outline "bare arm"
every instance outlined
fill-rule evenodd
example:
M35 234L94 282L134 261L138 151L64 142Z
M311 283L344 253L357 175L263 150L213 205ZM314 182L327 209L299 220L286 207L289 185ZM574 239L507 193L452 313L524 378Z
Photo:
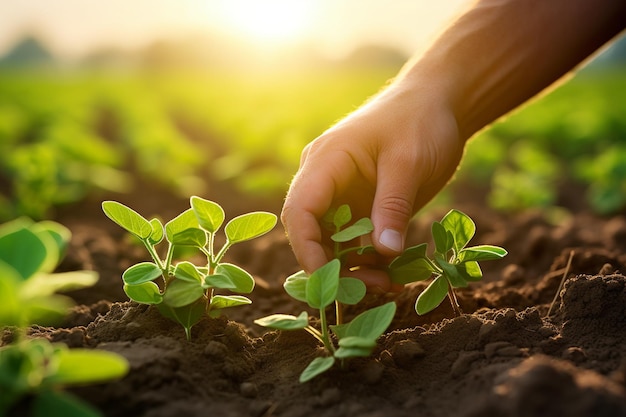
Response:
M411 216L428 202L452 177L461 158L465 141L477 131L533 96L558 79L626 26L626 0L483 0L477 2L442 33L432 45L409 62L392 83L379 94L310 143L302 153L300 168L293 180L283 208L282 219L298 261L308 273L322 266L329 258L327 239L318 223L327 210L344 203L350 204L358 216L371 216L375 228L370 238L381 256L394 256L403 249L406 231ZM391 285L387 277L374 269L371 273L361 270L359 275L369 287L390 290Z

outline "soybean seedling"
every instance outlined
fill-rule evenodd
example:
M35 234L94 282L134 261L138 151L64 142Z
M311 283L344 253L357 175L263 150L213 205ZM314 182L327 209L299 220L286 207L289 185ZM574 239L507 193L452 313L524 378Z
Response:
M265 327L281 330L290 330L305 329L324 346L325 356L316 357L304 370L299 377L300 382L305 382L330 369L337 360L341 361L347 358L369 356L376 345L377 340L389 326L397 308L393 301L361 313L348 323L340 323L340 307L337 308L337 323L329 326L326 310L331 304L357 304L364 296L366 292L365 284L356 278L340 277L341 263L340 258L352 251L363 251L367 247L357 247L341 250L340 244L371 232L372 228L370 219L362 219L347 227L342 229L351 219L349 206L342 206L329 217L337 231L331 237L337 244L335 248L335 258L309 275L301 271L287 278L284 284L285 291L293 298L306 303L311 307L319 310L320 329L310 325L306 310L297 316L282 314L275 314L256 320L255 323Z
M144 304L155 305L161 314L184 326L187 339L191 337L191 328L206 314L212 317L218 316L223 309L252 303L250 299L241 295L215 295L215 289L246 294L253 290L255 283L253 277L239 266L222 261L226 252L232 245L258 237L273 229L277 221L276 215L266 212L250 212L231 219L224 227L226 241L218 251L215 247L215 236L225 220L225 213L219 204L193 195L190 199L191 207L164 225L156 218L148 220L133 210L118 202L106 201L102 203L103 210L110 219L139 239L145 246L152 258L152 262L142 262L132 266L123 273L124 290L131 300ZM198 266L188 261L173 262L174 250L178 247L194 247L206 257L206 265ZM157 246L163 242L167 242L167 250L164 259L159 256ZM160 277L160 286L156 282Z
M483 277L478 261L482 261L500 259L506 255L507 251L501 247L489 245L481 245L470 247L465 247L474 235L476 230L475 224L470 217L458 210L451 210L444 216L440 222L433 222L431 231L435 246L435 251L430 259L427 255L427 242L408 248L399 256L392 261L388 268L389 274L393 282L403 284L426 280L433 277L433 279L424 291L418 297L415 306L416 312L421 315L429 312L436 308L448 296L456 315L462 314L453 288L467 287L469 282L479 281Z
M97 275L91 271L74 271L62 273L52 273L63 256L71 235L69 230L58 223L46 221L36 223L26 218L20 218L0 226L0 331L6 328L12 328L13 342L0 348L0 416L13 415L15 406L28 398L28 415L38 417L63 415L91 417L101 415L95 409L61 389L69 385L98 383L124 376L128 370L128 363L124 358L114 353L92 349L68 349L66 345L59 343L52 343L46 339L29 339L26 335L26 327L33 324L53 324L54 320L62 318L71 304L70 299L55 292L92 286L97 280Z

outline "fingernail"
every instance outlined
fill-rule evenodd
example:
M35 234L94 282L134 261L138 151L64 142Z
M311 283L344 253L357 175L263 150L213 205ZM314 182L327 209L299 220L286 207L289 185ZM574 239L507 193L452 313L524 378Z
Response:
M391 229L384 229L379 238L379 243L388 248L396 252L401 252L403 247L402 237L401 233L395 230Z

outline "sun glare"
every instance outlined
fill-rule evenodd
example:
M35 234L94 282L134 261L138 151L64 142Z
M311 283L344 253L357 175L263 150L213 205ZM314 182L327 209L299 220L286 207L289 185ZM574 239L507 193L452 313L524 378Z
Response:
M220 15L220 21L228 31L255 41L263 43L288 43L299 40L305 35L310 26L314 3L313 0L262 0L225 0L220 3L218 11Z

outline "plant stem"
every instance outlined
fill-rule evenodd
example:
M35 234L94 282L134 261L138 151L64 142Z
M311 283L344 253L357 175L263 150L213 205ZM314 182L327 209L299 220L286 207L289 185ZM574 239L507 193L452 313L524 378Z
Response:
M321 329L322 333L321 335L324 346L329 353L334 354L334 347L330 342L326 315L325 308L320 308L320 315Z
M343 324L343 312L342 305L340 302L336 300L335 302L336 318L336 324L338 325Z
M451 304L456 316L461 316L463 313L461 308L459 304L455 293L451 285L448 282L448 297L451 303Z
M165 271L163 264L154 247L154 246L149 243L147 239L143 241L144 245L148 251L154 261L161 270Z
M165 265L164 270L164 276L167 284L169 273L174 251L174 247L175 246L170 243L168 247L168 251L166 257Z

